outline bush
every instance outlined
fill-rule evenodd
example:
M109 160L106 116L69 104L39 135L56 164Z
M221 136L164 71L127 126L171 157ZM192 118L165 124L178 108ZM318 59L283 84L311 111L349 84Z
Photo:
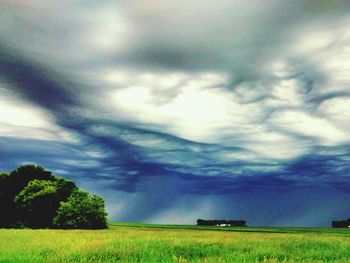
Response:
M56 216L53 221L54 225L59 228L70 229L98 229L107 228L107 220L106 218L107 214L104 209L104 202L102 198L98 196L94 195L90 196L87 192L80 190L75 190L66 202L61 202Z

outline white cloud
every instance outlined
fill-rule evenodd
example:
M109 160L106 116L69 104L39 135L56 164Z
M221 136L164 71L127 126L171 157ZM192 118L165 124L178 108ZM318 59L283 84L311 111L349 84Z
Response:
M251 135L247 139L246 147L251 150L255 152L260 158L264 158L267 160L288 160L293 159L310 152L313 144L309 142L302 139L291 136L281 132L277 132L272 130L273 131L262 131Z
M302 106L303 102L303 98L306 96L302 92L297 79L291 79L287 80L282 80L273 85L270 92L272 97L266 100L266 106L273 108L284 107L295 107Z
M0 123L15 126L21 126L35 128L48 128L50 125L50 117L41 109L18 99L16 95L11 93L6 89L0 87Z
M273 125L286 131L294 132L302 136L309 136L314 137L319 140L320 145L335 145L343 143L350 141L350 135L334 126L333 124L326 119L314 115L299 111L282 111L275 114L270 120Z
M78 142L78 138L70 132L63 129L55 123L55 117L46 110L31 104L19 98L16 94L9 91L9 89L4 89L8 85L0 82L0 130L1 136L4 136L20 138L28 138L42 140L52 140L70 142Z
M332 124L336 127L349 135L350 135L349 126L350 128L350 98L348 97L339 97L341 98L337 98L329 99L325 101L320 105L319 110L327 119L329 119Z
M141 75L139 82L134 86L126 87L112 91L112 94L106 94L108 103L118 111L124 112L131 120L135 120L141 123L160 124L166 124L168 131L187 139L205 140L207 135L213 130L224 127L230 119L232 111L239 110L231 108L237 104L232 103L235 98L232 93L221 89L210 89L214 86L227 82L227 78L224 74L207 73L191 75L187 74L189 80L180 85L174 87L174 83L181 83L182 75L170 73L170 81L164 83L164 76L148 75L148 81L144 81L146 74ZM161 86L165 89L173 88L174 96L168 98L168 93L161 93L159 86ZM108 97L113 99L108 101ZM158 85L163 81L164 84ZM179 79L175 79L177 75Z

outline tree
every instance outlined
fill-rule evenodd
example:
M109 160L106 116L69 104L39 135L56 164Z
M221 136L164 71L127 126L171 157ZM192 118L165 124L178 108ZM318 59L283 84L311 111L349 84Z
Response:
M51 180L54 178L50 172L45 170L43 167L35 165L23 165L12 171L9 175L2 173L0 180L0 212L1 216L0 223L0 227L19 227L20 225L19 215L16 207L14 201L14 199L19 192L27 185L29 181L36 179L45 180Z
M11 211L12 203L10 199L7 195L8 183L8 179L9 175L6 173L0 173L0 215L1 213L0 220L0 227L10 227L12 221L9 213L10 209Z
M87 192L80 190L75 190L66 202L61 202L59 208L55 217L53 221L54 225L59 228L70 229L98 229L107 228L107 220L106 218L107 214L104 209L104 202L102 198L96 195L90 196Z
M6 190L8 186L8 179L9 175L6 173L0 173L0 202L2 201L5 196Z
M47 228L52 227L52 222L61 201L66 201L72 192L76 187L73 182L60 178L55 178L51 181L45 180L37 180L37 179L30 181L27 185L14 199L20 219L21 225L33 228Z
M346 219L348 220L332 221L332 227L335 228L349 228L350 224L350 219Z
M8 174L3 172L0 172L0 185L4 182L6 182L4 181L8 178ZM0 194L1 192L1 187L0 189Z
M40 180L53 180L54 178L51 172L44 169L43 167L35 165L24 165L19 167L15 170L10 173L9 178L10 191L16 195L18 193L29 183L29 181L37 179Z
M95 195L91 196L87 193L78 189L74 182L58 177L52 175L50 171L45 170L43 167L35 165L25 165L20 167L8 174L4 173L0 173L0 227L16 227L45 228L59 227L66 228L90 228L94 229L107 227L106 213L104 209L104 202L102 198ZM64 220L70 220L68 223Z

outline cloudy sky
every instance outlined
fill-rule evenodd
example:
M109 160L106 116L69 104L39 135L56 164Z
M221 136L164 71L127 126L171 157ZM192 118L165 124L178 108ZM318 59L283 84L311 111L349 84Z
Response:
M248 1L230 0L173 1L165 0L27 0L0 0L0 170L9 171L24 163L40 164L60 175L74 180L80 186L105 198L110 220L170 223L195 223L196 218L245 219L251 225L284 225L329 226L331 219L350 218L350 2L346 0L252 0Z

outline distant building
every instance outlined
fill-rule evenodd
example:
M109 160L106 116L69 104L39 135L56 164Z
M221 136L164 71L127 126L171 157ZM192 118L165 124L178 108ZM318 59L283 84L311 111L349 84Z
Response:
M246 221L244 220L208 220L198 219L197 221L197 225L202 226L214 226L225 227L238 226L242 227L246 226Z

